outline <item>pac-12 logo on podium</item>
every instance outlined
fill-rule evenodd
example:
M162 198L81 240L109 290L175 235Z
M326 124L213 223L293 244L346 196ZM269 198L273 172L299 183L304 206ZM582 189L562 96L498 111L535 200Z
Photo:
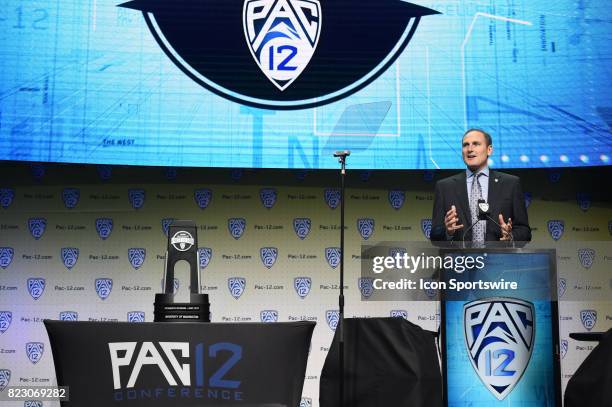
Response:
M477 374L488 390L499 400L503 400L513 389L519 381L528 366L533 348L535 333L535 309L532 303L518 299L498 297L469 302L464 305L464 329L465 341L469 358Z
M320 2L315 0L246 0L243 9L243 29L251 54L264 74L279 90L284 91L304 70L310 61L315 51L320 36L322 19Z

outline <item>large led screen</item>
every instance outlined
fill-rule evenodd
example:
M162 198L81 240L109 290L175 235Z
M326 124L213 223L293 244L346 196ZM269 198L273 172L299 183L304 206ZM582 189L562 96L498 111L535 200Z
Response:
M480 127L492 133L494 144L491 166L500 168L608 165L612 151L610 127L612 120L612 74L609 62L612 52L610 6L606 0L494 0L485 2L409 0L61 0L33 1L0 0L0 159L44 162L262 168L337 168L333 151L350 149L349 168L389 169L462 168L460 140L466 128Z

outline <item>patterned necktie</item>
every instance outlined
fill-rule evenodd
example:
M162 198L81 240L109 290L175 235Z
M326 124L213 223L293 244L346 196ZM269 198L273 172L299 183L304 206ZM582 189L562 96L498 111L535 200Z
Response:
M472 241L476 243L483 244L485 240L485 235L486 221L477 221L479 213L478 208L478 202L482 197L482 191L479 179L483 174L482 173L478 173L473 175L473 177L470 194L470 207L472 222L472 224L477 223L473 226L472 233Z

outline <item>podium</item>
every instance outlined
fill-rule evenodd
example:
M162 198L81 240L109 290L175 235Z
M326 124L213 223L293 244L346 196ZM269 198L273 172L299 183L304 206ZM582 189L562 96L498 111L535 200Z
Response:
M157 406L299 406L305 374L310 342L315 322L260 323L176 323L79 322L45 320L53 355L58 386L69 386L70 401L62 402L62 407L75 406L99 407L118 406L132 407Z
M449 262L454 269L442 268L439 281L447 284L447 289L441 293L441 307L442 368L444 380L444 398L447 406L482 403L492 407L509 405L556 406L561 404L560 365L558 331L556 256L555 250L537 250L494 248L452 249L446 248L441 250L441 256L453 258ZM483 266L457 272L456 265L463 264L468 256ZM456 287L463 285L472 289L461 291L452 288L452 283ZM516 283L515 288L509 288L504 283Z

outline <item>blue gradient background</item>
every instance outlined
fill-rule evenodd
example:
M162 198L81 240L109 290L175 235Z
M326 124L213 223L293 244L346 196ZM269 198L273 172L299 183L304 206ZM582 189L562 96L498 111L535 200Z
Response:
M378 169L461 168L460 137L467 127L483 127L494 136L493 166L499 168L608 165L612 151L612 102L609 95L612 91L612 26L610 2L603 0L418 1L413 2L436 10L443 14L424 17L408 47L393 66L363 90L339 102L313 109L284 112L249 108L228 101L205 90L182 73L159 48L138 11L116 7L121 1L95 0L30 1L0 0L0 160L14 160L116 164L265 168L337 168L331 152L337 149L352 149L348 167Z

